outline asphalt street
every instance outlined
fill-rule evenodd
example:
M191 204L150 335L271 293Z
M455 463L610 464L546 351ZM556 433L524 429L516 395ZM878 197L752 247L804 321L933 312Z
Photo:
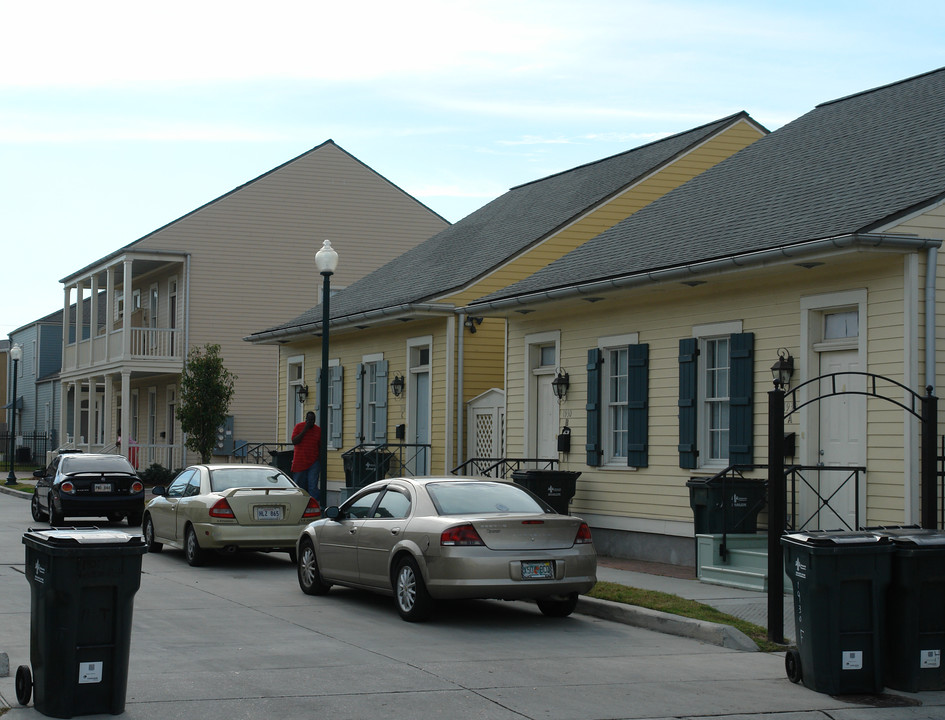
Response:
M533 604L484 601L443 605L429 623L411 624L400 620L390 599L335 587L326 597L307 597L298 588L294 568L285 554L226 556L206 568L190 568L179 551L143 556L141 586L135 595L125 716L130 720L302 718L417 720L472 718L487 720L573 720L700 718L788 720L865 720L945 719L945 692L836 698L790 683L785 674L783 653L749 652L579 613L565 619L545 619ZM13 675L17 666L30 664L30 587L24 575L24 532L49 526L31 521L26 499L0 492L0 654L7 657L11 673L0 679L0 703L11 707L4 719L25 720L44 715L17 703Z

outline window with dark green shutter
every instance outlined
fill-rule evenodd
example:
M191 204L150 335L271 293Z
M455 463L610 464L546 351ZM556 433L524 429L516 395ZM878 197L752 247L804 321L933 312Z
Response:
M598 467L601 463L602 452L601 443L601 376L602 354L599 349L595 348L588 351L587 368L587 392L586 415L587 430L586 447L586 462L587 466Z
M678 450L680 467L686 469L696 468L698 459L697 438L698 429L697 420L697 408L698 396L697 389L698 367L698 339L693 338L679 340L679 392L678 407L679 439Z
M752 464L753 457L753 333L733 334L730 339L729 444L729 464Z
M633 467L648 467L648 345L627 345L628 357L627 380L627 413L628 417L627 464Z

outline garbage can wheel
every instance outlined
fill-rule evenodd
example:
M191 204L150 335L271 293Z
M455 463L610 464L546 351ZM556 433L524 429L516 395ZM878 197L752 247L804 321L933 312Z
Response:
M15 691L18 702L22 705L27 706L31 698L33 685L32 675L29 667L25 665L21 665L17 669L15 677Z
M800 653L796 650L787 650L785 657L785 668L788 679L793 683L798 683L802 678Z

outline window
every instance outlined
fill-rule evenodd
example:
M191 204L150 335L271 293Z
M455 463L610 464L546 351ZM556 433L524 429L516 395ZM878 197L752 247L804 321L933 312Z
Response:
M286 422L287 436L291 436L293 430L296 424L304 419L304 402L299 399L298 388L304 385L304 356L294 356L287 359L287 417Z
M386 443L388 370L388 362L373 355L359 364L356 386L357 390L356 409L357 443L380 444Z
M372 518L407 518L410 508L410 499L405 490L398 488L388 486L380 501L372 514Z
M592 466L647 467L648 460L648 344L636 344L637 334L600 339L600 348L592 349L588 355L588 419L587 463Z
M741 323L727 323L696 328L696 337L681 340L679 346L679 446L680 468L723 467L732 464L749 464L753 462L752 396L753 392L753 333L728 332L741 329Z
M848 311L825 313L824 316L823 339L826 341L833 340L843 340L858 337L858 314L857 310L848 310Z

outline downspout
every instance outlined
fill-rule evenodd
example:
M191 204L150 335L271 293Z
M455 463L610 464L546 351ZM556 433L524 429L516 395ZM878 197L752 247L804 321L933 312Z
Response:
M936 297L937 263L938 248L933 246L928 249L927 258L925 293L925 387L935 388L936 370L936 335L935 331L936 323Z
M455 462L451 463L454 468L464 463L464 408L463 399L464 377L464 333L466 314L460 311L457 325L459 336L458 342L457 373L456 419L457 435Z

